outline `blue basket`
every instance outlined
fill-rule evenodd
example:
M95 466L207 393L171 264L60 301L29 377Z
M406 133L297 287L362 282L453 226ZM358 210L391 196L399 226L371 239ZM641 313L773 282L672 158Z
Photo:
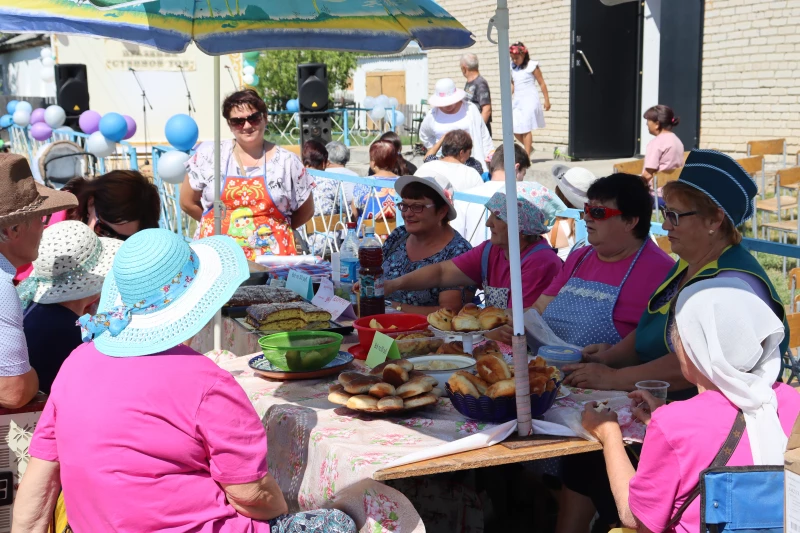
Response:
M485 422L498 423L506 422L516 418L516 397L501 397L494 399L484 395L479 398L452 392L449 384L445 384L445 390L455 408L463 415L469 418ZM547 391L540 395L531 395L531 416L535 418L543 416L552 406L556 400L562 383L554 380L557 386L551 391Z

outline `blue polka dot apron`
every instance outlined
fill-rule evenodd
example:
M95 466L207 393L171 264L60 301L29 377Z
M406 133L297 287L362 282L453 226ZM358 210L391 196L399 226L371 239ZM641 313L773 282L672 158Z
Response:
M622 340L613 321L613 311L622 288L642 252L647 240L638 251L619 286L593 281L587 281L574 276L583 263L591 254L595 253L594 249L590 250L575 267L568 281L546 308L543 317L545 321L557 336L568 343L582 347L592 344L602 343L615 344Z
M485 295L484 302L487 307L492 306L501 309L507 309L509 300L510 288L492 287L488 285L488 263L492 246L489 241L482 252L481 261L481 271L483 288ZM536 253L543 250L553 250L549 243L543 239L531 247L521 258L521 264L525 263L527 259Z

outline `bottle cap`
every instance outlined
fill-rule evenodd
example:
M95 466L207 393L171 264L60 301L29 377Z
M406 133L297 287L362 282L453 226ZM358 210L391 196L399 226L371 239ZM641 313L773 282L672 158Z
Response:
M357 225L357 223L355 222L348 222L347 224L347 228L350 229L356 229Z

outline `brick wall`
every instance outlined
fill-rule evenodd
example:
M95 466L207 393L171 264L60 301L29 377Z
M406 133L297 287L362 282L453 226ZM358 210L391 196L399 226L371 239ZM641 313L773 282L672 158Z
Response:
M800 81L797 74L800 69L800 0L706 0L703 64L701 127L701 146L733 153L744 153L747 140L786 138L790 155L796 153L800 147ZM791 165L795 157L789 157Z
M552 108L545 115L547 128L534 132L534 145L539 153L551 152L554 145L566 146L568 137L569 64L570 0L515 0L510 2L511 23L510 42L523 41L529 50L531 58L538 61L548 88ZM450 12L476 36L476 43L469 51L478 55L481 65L481 72L490 84L493 97L493 133L496 140L501 140L501 112L497 47L486 40L486 27L496 8L496 2L492 0L438 0L439 4ZM445 77L452 77L459 86L464 82L459 66L460 50L431 50L429 54L429 92L432 93L436 80Z

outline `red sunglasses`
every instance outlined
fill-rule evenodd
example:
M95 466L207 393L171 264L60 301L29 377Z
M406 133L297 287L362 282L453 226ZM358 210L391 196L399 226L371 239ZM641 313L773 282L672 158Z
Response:
M584 218L587 214L592 219L596 221L600 221L609 219L613 217L623 215L622 211L604 206L595 206L585 203L584 206Z
M263 114L258 111L246 117L233 117L228 119L229 124L233 127L239 129L244 127L245 123L249 123L252 127L258 127L261 123L263 119Z

